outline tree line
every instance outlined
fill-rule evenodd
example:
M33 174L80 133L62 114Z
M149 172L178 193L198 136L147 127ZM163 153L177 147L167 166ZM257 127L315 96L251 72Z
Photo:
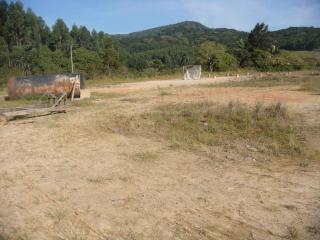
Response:
M158 30L150 30L149 36L145 33L140 36L126 37L124 40L120 38L120 44L130 52L129 62L128 63L130 67L141 70L145 69L155 73L177 68L186 65L201 64L206 71L232 71L241 68L249 68L261 71L286 71L316 68L320 66L320 52L309 52L289 51L280 49L279 44L275 39L269 30L267 25L263 23L257 23L249 34L236 33L228 29L219 30L219 37L214 35L209 36L210 31L199 24L187 22L183 25L179 24L180 31L178 32L177 26L173 26L176 32L169 35L168 31ZM231 36L228 42L224 40ZM235 33L239 38L235 40ZM234 41L230 43L230 39ZM197 34L192 34L197 31Z
M246 38L235 40L233 34L233 43L228 47L211 39L207 39L200 34L194 34L194 28L183 34L189 34L195 41L190 41L183 35L177 40L174 35L166 36L159 34L155 36L156 40L148 45L148 39L138 40L131 49L125 48L119 38L94 30L90 31L84 26L73 25L70 30L62 19L58 19L52 27L48 26L42 18L38 16L30 9L25 10L21 1L11 2L0 0L0 79L4 80L10 75L31 75L51 73L60 73L70 71L70 49L73 45L73 51L75 70L90 78L100 75L120 74L129 72L154 74L173 71L185 65L202 64L205 70L212 71L220 71L233 70L239 67L255 68L259 70L294 70L306 67L313 67L320 62L304 58L289 51L281 51L271 37L268 26L263 23L258 23ZM226 31L225 40L230 34ZM136 41L133 37L127 41ZM238 36L246 36L242 34Z
M73 25L70 30L62 19L58 19L50 29L42 18L37 16L31 9L24 10L23 5L20 1L7 3L9 2L2 0L0 2L0 72L1 76L6 76L14 74L29 75L33 74L56 73L70 71L70 47L73 46L74 61L76 70L90 77L96 74L108 74L119 67L121 63L119 51L112 38L107 34L102 31L98 32L94 30L90 32L85 26L81 26Z

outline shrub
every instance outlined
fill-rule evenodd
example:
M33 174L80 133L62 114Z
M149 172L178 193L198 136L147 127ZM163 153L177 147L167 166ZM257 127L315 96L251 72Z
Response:
M257 49L255 50L254 50L251 56L252 61L255 67L260 70L265 71L269 71L272 67L272 54L269 53L269 52L258 49Z
M203 66L205 70L211 71L222 71L231 70L237 67L237 61L235 57L231 55L226 52L226 47L223 45L218 43L212 42L205 42L197 46L196 51L196 55L199 63Z
M83 74L87 78L91 78L95 76L97 74L99 74L101 67L101 61L102 61L97 52L88 50L84 48L79 48L74 51L74 64L76 71L78 71Z
M281 51L280 54L275 57L276 61L274 63L273 69L276 70L282 71L285 70L300 70L304 68L306 64L305 63L302 58L295 54L287 51Z

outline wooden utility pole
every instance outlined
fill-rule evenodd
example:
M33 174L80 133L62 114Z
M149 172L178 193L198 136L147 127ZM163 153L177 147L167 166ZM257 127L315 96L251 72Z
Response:
M70 53L71 67L71 72L74 73L73 57L73 46L71 43L70 49Z

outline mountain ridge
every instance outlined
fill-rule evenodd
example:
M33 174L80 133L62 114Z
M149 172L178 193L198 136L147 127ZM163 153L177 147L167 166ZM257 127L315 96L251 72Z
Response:
M174 45L192 45L206 41L215 41L223 44L229 47L235 47L238 40L247 38L249 32L226 28L211 28L195 21L185 21L148 29L127 34L122 34L112 35L112 37L116 39L120 45L122 47L130 52L139 52L139 49L145 50L158 49L158 46L150 47L141 47L144 44L158 45L155 43L159 43L159 48L163 47L163 41L167 40ZM279 45L281 49L296 50L312 50L320 48L320 28L316 27L288 27L288 28L270 31L270 35Z

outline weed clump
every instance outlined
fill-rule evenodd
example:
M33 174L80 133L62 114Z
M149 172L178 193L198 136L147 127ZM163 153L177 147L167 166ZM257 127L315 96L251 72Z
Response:
M279 103L269 105L257 104L253 107L239 103L231 102L226 105L215 105L211 103L181 104L172 104L159 107L155 112L143 114L143 119L151 120L153 127L158 134L170 140L173 146L191 149L195 149L204 146L211 146L221 144L235 140L241 140L248 141L256 145L258 144L260 149L267 151L271 151L275 154L283 153L290 154L297 154L301 153L302 149L301 141L299 140L300 130L294 127L285 107Z
M139 152L134 155L133 158L135 161L142 162L148 162L153 161L158 159L158 155L156 153L149 151L142 151L144 152Z

